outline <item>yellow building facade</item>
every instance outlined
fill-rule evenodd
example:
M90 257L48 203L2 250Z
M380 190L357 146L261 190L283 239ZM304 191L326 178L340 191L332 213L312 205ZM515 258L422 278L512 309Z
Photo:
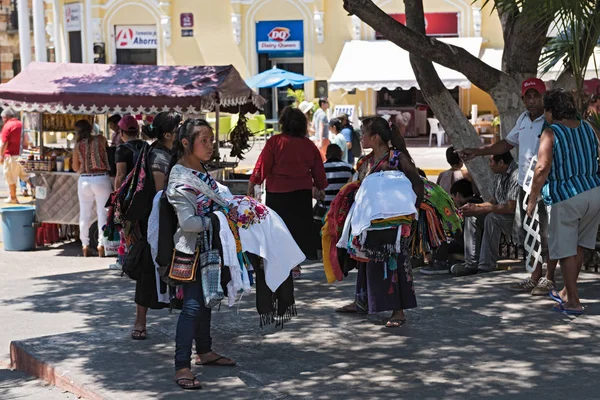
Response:
M246 79L273 65L290 66L315 79L315 83L305 84L307 100L317 96L318 87L323 90L335 69L345 44L352 40L376 40L376 34L371 28L354 17L348 16L343 7L343 0L74 0L49 0L47 6L46 18L51 27L49 44L57 61L72 62L93 62L101 56L106 63L155 63L159 65L212 65L233 64ZM425 13L445 13L457 15L456 37L482 37L482 48L502 48L502 34L498 17L488 9L481 10L482 1L462 0L425 0ZM352 104L361 109L363 114L374 114L377 107L377 93L371 89L363 91L330 90L327 95L334 104ZM496 110L488 95L476 88L459 89L458 101L466 115L471 111L471 104L478 104L480 110ZM258 53L261 43L278 34L292 38L286 42L291 51L281 51L282 55ZM374 0L388 14L404 14L403 0ZM266 31L277 24L283 27L281 31ZM302 28L288 30L288 21L290 26ZM397 68L411 68L409 64Z

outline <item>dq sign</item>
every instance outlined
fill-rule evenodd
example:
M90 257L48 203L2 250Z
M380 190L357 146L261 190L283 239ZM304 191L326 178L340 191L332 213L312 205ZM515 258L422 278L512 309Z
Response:
M257 40L257 53L273 53L281 55L283 53L288 56L303 56L303 42L304 38L303 25L303 21L265 21L257 23L257 28L256 32Z
M158 45L158 38L156 26L117 26L115 34L116 49L157 49Z

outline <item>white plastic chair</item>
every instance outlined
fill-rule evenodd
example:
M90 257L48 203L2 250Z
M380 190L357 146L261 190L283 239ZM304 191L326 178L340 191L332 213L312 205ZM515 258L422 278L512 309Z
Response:
M441 147L444 142L445 131L444 129L440 127L439 120L435 118L427 118L430 128L429 147L431 147L432 137L435 134L437 138L437 147Z

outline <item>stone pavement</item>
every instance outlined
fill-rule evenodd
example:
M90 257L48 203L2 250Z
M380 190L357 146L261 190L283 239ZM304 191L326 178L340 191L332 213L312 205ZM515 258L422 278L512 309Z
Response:
M64 391L45 382L42 382L20 371L11 371L7 369L0 369L0 399L7 400L16 400L20 399L37 400L73 400L78 398L75 395Z
M408 325L397 329L385 329L385 314L366 317L336 314L332 311L352 298L354 273L343 283L326 285L321 265L306 265L296 291L299 315L282 329L271 326L260 329L252 295L244 297L238 313L224 306L213 314L214 349L234 358L239 362L236 368L194 367L205 387L200 393L183 392L173 382L174 332L177 316L165 310L149 312L148 340L135 342L128 338L134 314L133 282L106 269L109 260L76 257L77 245L73 244L46 251L27 253L0 253L0 308L4 318L0 338L0 361L8 358L9 343L13 340L13 357L39 376L92 399L202 398L211 399L502 399L597 399L597 378L600 366L600 304L600 275L582 272L581 295L588 307L586 316L570 318L551 311L549 299L507 292L506 285L524 277L525 273L503 272L460 278L415 276L419 307L407 313Z

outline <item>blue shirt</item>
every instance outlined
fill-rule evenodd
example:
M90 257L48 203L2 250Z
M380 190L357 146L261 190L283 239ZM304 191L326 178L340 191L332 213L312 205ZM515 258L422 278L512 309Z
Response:
M351 127L347 127L343 129L342 129L341 133L346 141L346 142L351 144L352 142L353 129ZM352 165L354 165L354 160L355 158L351 148L348 151L348 156L347 162Z
M578 128L570 128L560 124L554 124L550 126L554 134L553 156L551 170L547 180L542 189L542 194L545 204L550 205L566 200L584 192L600 186L600 178L598 174L598 140L592 127L586 121L582 121Z

